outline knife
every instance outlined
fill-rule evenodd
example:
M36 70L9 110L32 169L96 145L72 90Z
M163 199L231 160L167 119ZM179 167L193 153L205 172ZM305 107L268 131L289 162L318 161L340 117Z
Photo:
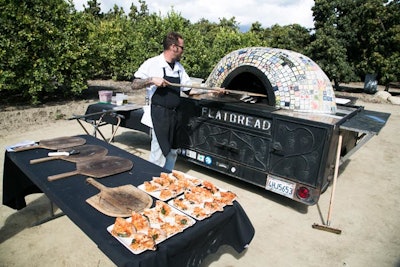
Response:
M52 157L53 156L68 156L76 154L79 154L79 150L76 150L75 149L68 151L64 151L50 152L49 151L48 156Z

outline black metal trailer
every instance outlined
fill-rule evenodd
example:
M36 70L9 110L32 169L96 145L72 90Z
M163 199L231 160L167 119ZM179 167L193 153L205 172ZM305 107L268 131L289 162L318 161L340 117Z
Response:
M389 114L365 110L363 107L349 106L339 106L337 114L322 114L300 113L268 106L262 103L251 104L240 102L225 101L219 98L215 100L183 98L181 107L182 127L180 131L181 148L178 152L183 159L241 180L251 183L308 205L317 204L320 195L326 188L332 179L334 170L336 151L339 134L343 136L343 142L341 152L341 162L345 161L362 145L379 132L389 117Z
M236 97L231 95L207 99L182 98L181 115L183 124L180 133L181 146L180 155L183 159L241 180L251 183L308 205L316 204L321 193L326 189L333 177L339 134L344 138L340 150L341 162L345 161L374 135L378 134L391 114L365 110L365 108L348 104L338 105L330 80L315 62L303 55L287 50L263 47L253 47L236 50L227 55L217 64L205 83L206 87L219 87L267 95L263 98Z

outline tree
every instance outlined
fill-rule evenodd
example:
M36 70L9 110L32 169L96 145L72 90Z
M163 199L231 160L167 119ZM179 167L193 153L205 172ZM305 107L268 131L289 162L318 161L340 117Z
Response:
M381 45L385 47L384 52L386 53L385 58L386 59L384 63L381 67L381 75L380 77L382 84L388 85L391 82L395 82L400 81L400 16L399 12L400 6L400 0L390 1L386 6L386 11L385 15L382 19L386 38Z
M335 88L339 88L339 82L349 82L355 78L353 70L347 59L346 49L340 42L338 38L334 34L335 30L327 31L325 27L325 31L319 30L316 31L316 37L314 41L307 47L307 51L305 54L309 55L316 62L327 75L330 79L334 81Z
M371 73L376 74L378 79L381 79L381 83L386 83L399 80L399 40L395 37L399 35L400 13L400 3L398 0L394 1L378 0L335 0L331 1L323 0L316 0L313 8L313 12L315 24L315 38L313 43L311 43L308 49L316 61L329 59L332 62L325 62L325 70L327 70L328 76L332 77L337 81L362 80L366 74ZM327 54L332 48L332 46L338 46L334 49L339 53ZM324 47L318 39L327 41ZM337 55L332 58L333 54Z
M84 4L84 13L90 14L94 17L101 18L103 16L103 12L102 14L101 11L100 3L97 2L97 0L88 0L87 5L88 3L88 7L87 8Z
M341 28L348 27L348 24L341 25L339 20L344 12L344 10L339 7L338 1L333 0L316 0L313 8L312 8L315 24L315 33L310 44L306 47L306 54L315 61L317 62L322 69L334 82L336 88L340 82L348 82L355 78L354 70L347 57L347 51L348 47L346 38L342 38ZM351 0L342 0L342 6L345 6L346 2Z
M295 51L301 53L305 53L305 48L310 42L310 38L311 38L309 30L303 27L298 24L294 24L285 26L281 26L274 24L270 29L266 30L264 35L267 40L267 43L272 47L286 49Z
M391 81L397 81L400 79L398 69L400 68L399 61L395 59L399 54L400 42L395 37L399 36L400 14L400 1L392 1L388 4L384 3L388 1L372 0L360 1L358 8L356 10L356 14L360 19L358 27L356 43L353 47L358 47L359 57L354 59L357 64L360 76L370 73L376 74L378 79L382 80L381 82L385 84Z
M57 0L45 2L38 0L23 1L19 0L5 0L0 8L1 27L0 48L0 92L4 95L19 95L24 99L30 99L32 103L38 103L46 97L63 96L70 94L79 94L84 88L91 68L86 56L90 51L85 39L88 33L83 20L83 16L74 12L71 4L61 0Z
M143 0L139 0L140 8L139 8L132 3L130 9L129 15L128 15L131 21L136 21L144 18L148 16L149 14L149 12L147 4Z
M91 31L89 41L92 47L92 52L96 60L97 69L96 76L98 78L112 78L116 80L122 79L126 79L131 72L133 70L129 68L129 60L127 56L131 47L129 45L129 37L126 33L132 30L128 24L126 15L117 8L105 14L105 18L97 22L95 28Z
M219 27L228 28L235 32L239 32L239 26L238 22L237 22L235 17L231 17L230 19L222 18L219 19Z
M253 23L252 23L250 28L249 31L257 34L261 34L262 33L264 29L262 27L261 23L257 21Z

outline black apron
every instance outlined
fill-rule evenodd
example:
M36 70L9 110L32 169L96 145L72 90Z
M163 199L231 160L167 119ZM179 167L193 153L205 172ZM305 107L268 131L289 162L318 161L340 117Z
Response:
M178 129L178 119L177 108L180 103L180 88L178 87L166 86L168 87L158 87L152 97L151 102L151 115L153 124L153 128L155 132L157 139L161 149L164 156L167 156L171 149L177 149L176 140L176 132ZM180 84L180 77L173 77L167 76L164 68L163 70L164 74L163 78L171 83L175 83Z

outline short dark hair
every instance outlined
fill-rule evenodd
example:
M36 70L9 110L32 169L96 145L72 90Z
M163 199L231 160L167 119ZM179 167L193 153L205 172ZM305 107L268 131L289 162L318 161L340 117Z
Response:
M163 41L163 49L166 50L172 45L175 44L177 44L179 39L183 39L182 35L176 32L169 32L165 37Z

